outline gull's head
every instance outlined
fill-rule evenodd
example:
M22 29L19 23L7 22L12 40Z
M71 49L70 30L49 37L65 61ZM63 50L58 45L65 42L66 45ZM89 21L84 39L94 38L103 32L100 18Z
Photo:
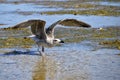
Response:
M64 41L59 39L54 39L53 41L53 45L54 44L64 43Z

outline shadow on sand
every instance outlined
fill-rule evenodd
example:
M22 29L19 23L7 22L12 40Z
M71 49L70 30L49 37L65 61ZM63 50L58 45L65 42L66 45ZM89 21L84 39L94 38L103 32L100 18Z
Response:
M35 51L19 51L13 50L15 51L6 52L0 55L0 56L13 55L39 55L37 56L41 55Z

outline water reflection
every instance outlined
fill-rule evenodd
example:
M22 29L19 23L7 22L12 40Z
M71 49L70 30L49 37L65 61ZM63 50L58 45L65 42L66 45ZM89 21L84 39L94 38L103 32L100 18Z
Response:
M33 75L33 80L56 80L57 76L58 69L57 71L58 67L58 66L55 61L48 57L42 57L40 60L40 62L39 60L35 68Z

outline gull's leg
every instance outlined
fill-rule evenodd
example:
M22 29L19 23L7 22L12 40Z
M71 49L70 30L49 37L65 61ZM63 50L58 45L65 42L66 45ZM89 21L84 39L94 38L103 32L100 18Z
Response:
M36 45L38 46L37 51L39 52L40 56L42 56L42 52L41 52L39 44Z
M44 52L44 46L42 46L42 52Z
M45 57L44 48L44 46L42 46L42 52L41 52L43 57Z

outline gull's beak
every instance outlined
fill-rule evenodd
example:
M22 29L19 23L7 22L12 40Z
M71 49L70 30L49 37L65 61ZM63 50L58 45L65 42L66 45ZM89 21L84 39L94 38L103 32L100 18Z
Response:
M62 41L61 39L60 43L64 43L63 39Z

